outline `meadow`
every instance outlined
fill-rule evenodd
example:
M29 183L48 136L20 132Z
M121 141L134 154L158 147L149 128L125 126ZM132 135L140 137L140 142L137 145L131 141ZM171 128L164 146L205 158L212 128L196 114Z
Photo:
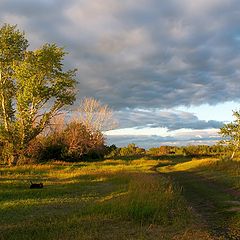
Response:
M217 159L165 158L154 159L144 158L138 158L130 160L109 160L94 162L65 163L58 161L42 164L11 167L1 166L0 171L0 239L115 239L238 239L240 219L238 203L239 199L239 161L225 162ZM216 207L205 206L208 212L214 213L220 211L221 218L228 221L227 232L221 231L227 227L222 225L215 218L209 219L201 210L203 206L198 201L208 201L212 204L216 203ZM29 189L30 181L44 183L44 189ZM215 191L214 186L220 185L223 192ZM197 187L197 194L193 194ZM217 230L215 224L220 225ZM228 209L225 208L228 201Z

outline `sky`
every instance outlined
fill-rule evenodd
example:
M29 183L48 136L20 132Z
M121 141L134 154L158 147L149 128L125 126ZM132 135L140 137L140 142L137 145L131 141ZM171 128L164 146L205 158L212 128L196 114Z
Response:
M240 90L240 5L238 0L161 0L51 0L0 0L0 24L7 23L16 24L20 30L24 31L32 49L38 48L45 43L54 43L65 48L68 53L64 63L67 68L78 68L78 74L77 99L76 106L83 97L93 97L110 106L118 121L117 129L105 132L108 143L123 146L133 142L142 147L146 148L165 145L213 144L220 139L218 132L223 124L232 120L232 110L239 110Z

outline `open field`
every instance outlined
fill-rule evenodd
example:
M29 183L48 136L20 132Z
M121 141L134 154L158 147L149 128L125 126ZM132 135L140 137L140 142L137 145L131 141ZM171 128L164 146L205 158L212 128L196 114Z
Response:
M227 164L220 162L216 159L200 160L183 159L171 159L151 160L143 158L129 161L121 160L109 160L93 163L68 163L56 162L40 165L19 166L10 168L6 167L0 168L0 239L114 239L238 239L239 213L237 204L239 200L238 192L239 188L239 162ZM43 182L44 189L29 189L29 180L36 182ZM220 222L216 221L220 216L223 221L228 220L228 231L223 231L224 227ZM220 190L212 188L225 181ZM210 201L204 207L201 201ZM211 217L205 216L207 211ZM216 229L216 224L219 224L219 229ZM219 215L214 218L216 211Z

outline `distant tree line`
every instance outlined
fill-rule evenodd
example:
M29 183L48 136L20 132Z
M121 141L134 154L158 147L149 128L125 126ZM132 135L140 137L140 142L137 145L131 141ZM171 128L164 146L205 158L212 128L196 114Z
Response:
M224 126L220 129L219 133L223 139L216 144L211 146L205 145L199 145L177 146L163 146L151 148L146 150L137 146L133 143L125 147L118 148L114 145L107 147L107 152L106 157L110 158L139 156L148 155L157 157L158 156L175 155L196 157L201 156L211 156L222 157L226 159L232 159L240 156L239 152L240 148L240 111L233 111L234 121L229 123L224 124Z
M146 150L137 146L133 143L129 144L127 145L129 146L119 148L114 145L108 146L106 146L105 155L106 158L126 157L131 157L142 156L146 154Z
M156 156L159 155L173 155L194 156L217 156L222 154L226 152L227 151L227 147L222 145L214 145L210 146L206 145L189 145L187 146L161 146L158 148L150 148L147 152L148 154Z
M137 146L133 143L125 147L122 147L118 148L114 145L107 147L107 152L106 157L111 158L138 156L156 156L154 157L161 156L167 156L171 155L188 156L194 157L201 156L219 156L226 155L231 153L231 151L228 146L216 144L211 146L205 145L199 145L177 146L162 146L151 148L147 150L146 150Z

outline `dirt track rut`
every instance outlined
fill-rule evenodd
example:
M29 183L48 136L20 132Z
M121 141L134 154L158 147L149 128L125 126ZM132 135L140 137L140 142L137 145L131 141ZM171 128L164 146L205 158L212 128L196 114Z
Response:
M190 205L199 217L203 223L203 224L212 235L215 239L219 239L240 240L240 231L239 226L235 226L234 218L240 218L240 192L234 189L228 188L219 183L205 177L201 176L196 173L192 172L172 172L172 173L163 174L169 176L176 182L176 183L183 187L183 192L184 196Z

